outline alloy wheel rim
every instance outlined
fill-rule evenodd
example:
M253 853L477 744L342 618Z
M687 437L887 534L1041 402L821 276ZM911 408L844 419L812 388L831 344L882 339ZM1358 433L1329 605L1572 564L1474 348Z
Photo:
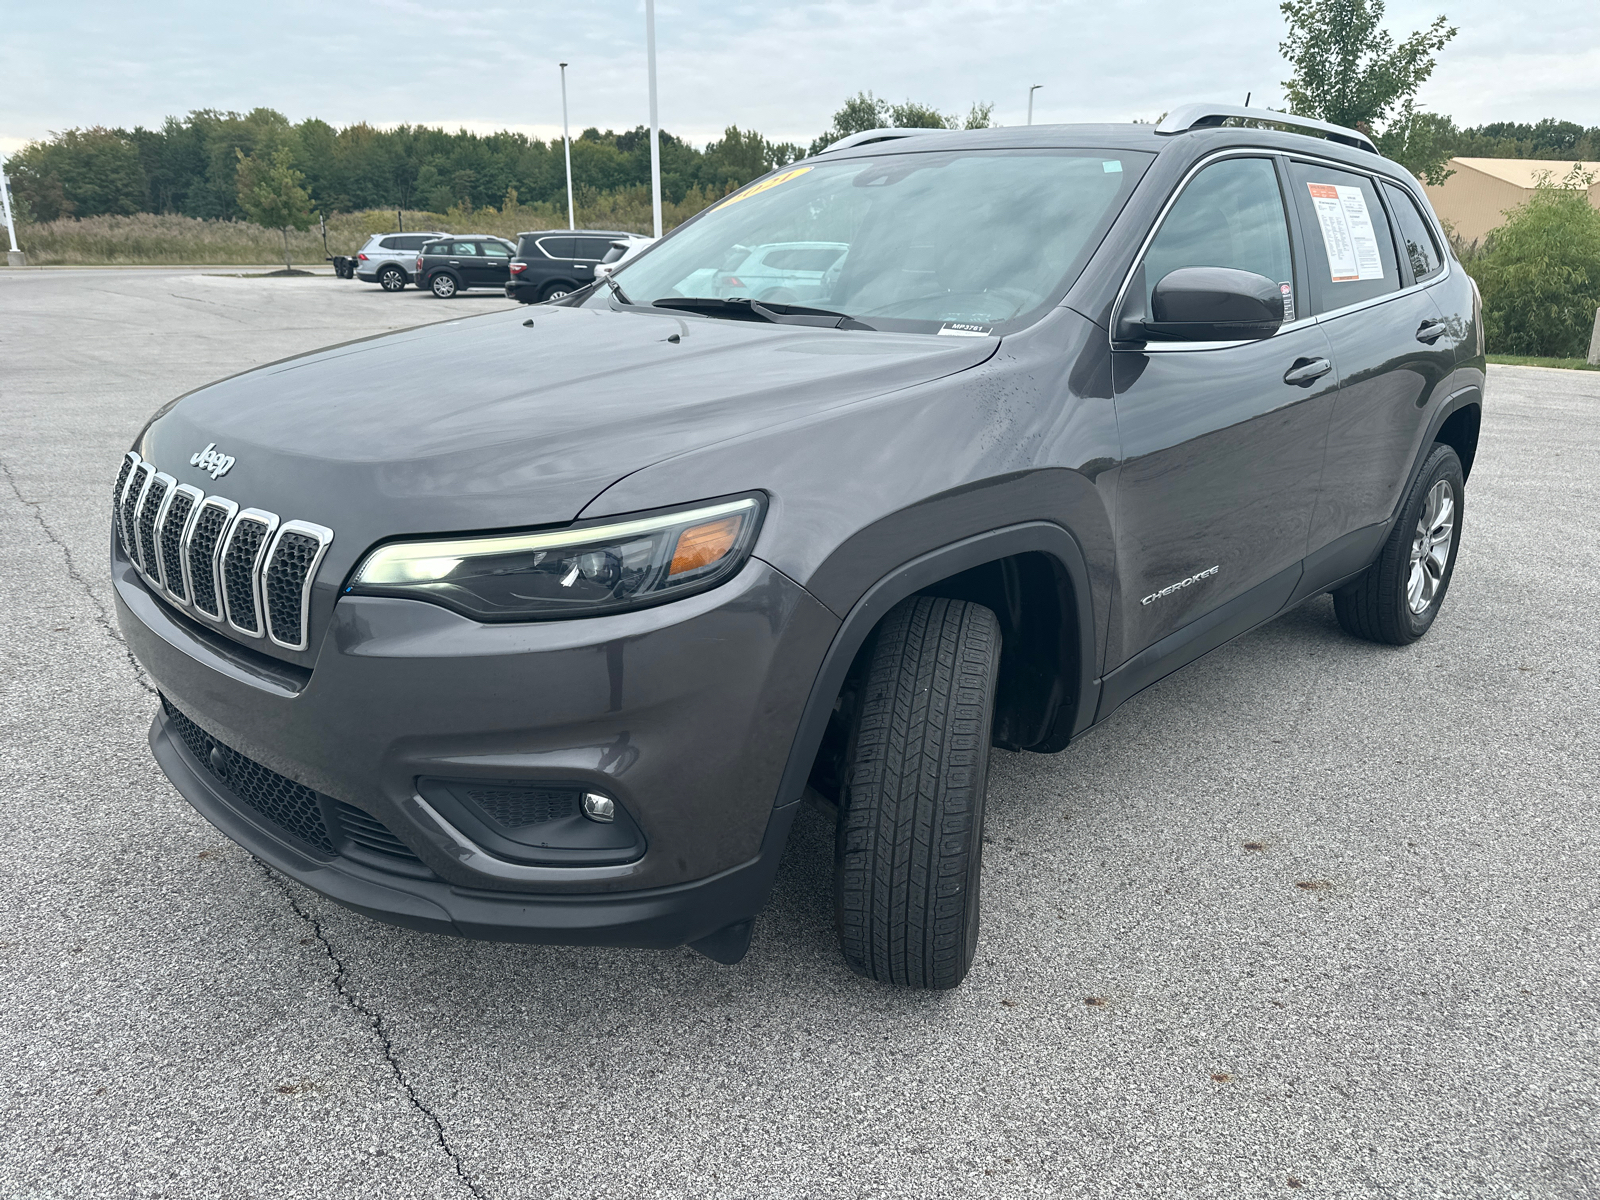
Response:
M391 269L384 273L383 284L386 289L391 290L397 290L397 288L402 282L401 278L398 272Z
M454 293L455 287L453 281L446 277L441 277L434 285L435 292L442 296L448 296Z
M1448 481L1440 479L1430 488L1419 519L1411 551L1407 595L1408 608L1415 615L1421 615L1432 605L1438 595L1449 560L1455 528L1455 503L1452 489Z

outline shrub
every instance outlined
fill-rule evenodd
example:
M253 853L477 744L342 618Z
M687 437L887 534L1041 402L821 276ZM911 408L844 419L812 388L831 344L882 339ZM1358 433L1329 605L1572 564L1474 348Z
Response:
M1492 233L1483 251L1465 264L1482 291L1487 347L1490 353L1558 357L1581 357L1586 354L1600 297L1600 211L1589 204L1586 189L1592 179L1575 168L1558 184L1548 175L1542 178L1527 203L1509 211L1507 224Z

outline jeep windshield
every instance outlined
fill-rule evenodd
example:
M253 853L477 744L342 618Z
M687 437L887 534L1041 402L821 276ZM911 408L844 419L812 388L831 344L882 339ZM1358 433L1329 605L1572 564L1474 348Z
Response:
M933 333L1000 333L1035 319L1070 287L1153 156L1122 150L1027 150L919 152L812 162L779 170L728 197L615 274L628 302L713 318L751 319L750 301L788 311L824 310L877 329ZM586 303L617 304L615 294L603 289ZM742 302L733 304L676 304L685 300Z

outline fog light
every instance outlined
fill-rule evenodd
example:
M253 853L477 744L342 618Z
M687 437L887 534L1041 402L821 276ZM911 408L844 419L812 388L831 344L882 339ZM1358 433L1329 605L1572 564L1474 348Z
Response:
M597 793L588 793L583 796L582 805L584 815L590 819L598 822L607 823L613 822L615 818L615 804L611 798Z

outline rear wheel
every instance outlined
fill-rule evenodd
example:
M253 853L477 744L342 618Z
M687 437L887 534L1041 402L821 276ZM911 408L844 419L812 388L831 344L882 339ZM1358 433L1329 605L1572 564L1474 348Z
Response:
M1389 537L1375 562L1358 581L1334 593L1335 614L1345 631L1362 639L1393 645L1407 645L1423 636L1436 618L1449 587L1459 545L1464 496L1464 473L1454 448L1435 443Z
M994 612L975 603L916 596L893 609L877 630L846 753L835 856L835 913L842 950L852 970L878 981L922 988L952 989L963 980L973 960L978 937L982 831L995 689L1002 639Z
M546 302L564 297L572 291L571 285L563 282L555 282L546 286L540 293L540 302Z
M391 292L398 292L405 288L407 281L406 273L396 266L390 265L385 267L379 272L378 281L383 290Z
M442 299L448 299L454 296L459 288L456 279L446 272L441 272L433 277L430 283L430 289L435 297Z

